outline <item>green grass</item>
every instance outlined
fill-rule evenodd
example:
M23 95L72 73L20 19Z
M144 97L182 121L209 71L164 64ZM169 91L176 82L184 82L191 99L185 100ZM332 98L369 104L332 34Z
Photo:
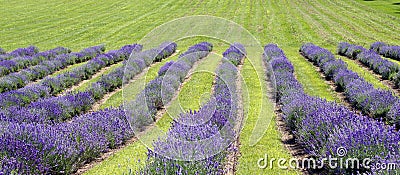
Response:
M358 0L358 2L363 4L367 6L380 12L381 13L393 15L399 17L400 17L400 2L397 0Z
M315 96L319 96L319 97L327 99L329 101L335 101L339 102L340 100L339 99L334 92L327 83L326 84L324 78L320 76L320 74L315 68L313 64L307 60L297 52L286 52L286 54L288 58L292 63L294 65L296 77L303 86L305 92L310 95Z
M168 116L171 115L175 115L179 109L177 106L181 105L185 108L198 109L200 106L199 102L202 98L201 94L206 94L210 93L214 77L214 75L207 73L195 73L188 82L184 84L178 98L171 102L170 106L167 110L168 112L156 123L156 127L146 132L146 134L137 141L122 149L86 173L84 174L118 174L127 173L131 169L134 171L143 166L146 158L147 148L145 144L150 142L159 135L158 128L164 131L167 131L174 116ZM198 72L209 71L213 72L221 59L213 55L203 59L203 64L199 65L194 72ZM196 87L197 95L193 96L193 91L190 91ZM193 100L181 100L189 98ZM141 163L137 162L141 159Z

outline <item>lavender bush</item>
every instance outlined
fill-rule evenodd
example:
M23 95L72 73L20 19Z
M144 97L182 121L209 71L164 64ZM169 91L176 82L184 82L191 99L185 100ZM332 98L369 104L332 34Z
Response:
M383 42L379 42L379 41L371 44L370 49L374 50L375 52L388 58L391 58L396 60L400 60L400 46L392 46L387 44Z
M124 111L120 109L107 109L83 115L76 118L70 123L62 123L54 125L30 123L24 123L2 122L0 130L0 166L0 173L5 174L71 174L83 163L96 157L108 149L121 144L133 134L125 120Z

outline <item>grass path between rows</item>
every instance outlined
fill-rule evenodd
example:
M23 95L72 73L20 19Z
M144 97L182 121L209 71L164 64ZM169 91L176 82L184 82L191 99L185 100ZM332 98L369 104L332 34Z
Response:
M211 87L214 79L214 75L206 72L214 72L219 62L220 58L211 55L206 58L203 63L196 68L194 72L199 72L192 74L191 80L184 84L179 94L178 98L172 101L167 113L157 121L156 126L167 132L173 117L168 115L176 114L180 109L179 105L182 105L183 109L197 109L201 106L199 102L203 100L205 94L210 94ZM129 172L129 170L135 171L142 167L147 157L147 147L141 141L136 141L117 152L107 159L102 162L97 166L85 173L86 174L118 174L116 175ZM146 132L141 139L146 139L154 137L155 129L151 129ZM191 100L184 100L189 99Z
M268 96L266 82L259 79L264 80L265 73L262 64L262 60L255 56L250 63L249 59L245 59L244 64L242 68L241 75L244 81L242 87L244 89L243 93L249 93L247 94L241 94L244 101L244 106L248 105L248 109L244 111L244 122L239 141L240 143L240 154L236 173L245 175L246 174L297 174L297 172L293 170L273 169L268 168L262 169L258 167L258 160L266 155L270 158L284 158L288 160L292 157L284 147L281 141L281 134L277 129L274 111L274 105L270 100ZM258 138L257 136L262 136Z

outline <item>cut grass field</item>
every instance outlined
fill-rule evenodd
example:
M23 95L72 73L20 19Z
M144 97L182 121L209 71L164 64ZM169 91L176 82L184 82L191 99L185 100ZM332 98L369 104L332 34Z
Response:
M199 1L169 0L165 2L153 0L143 1L106 1L82 0L72 1L62 0L58 1L28 0L22 2L0 0L1 4L2 20L0 20L1 43L0 47L10 50L29 45L36 45L42 50L53 48L57 46L64 46L76 51L87 47L104 43L108 50L116 49L124 45L138 42L151 30L164 23L180 17L195 15L210 15L224 18L234 21L245 28L264 45L268 43L276 43L284 50L287 56L294 66L296 78L302 83L306 93L324 98L330 101L339 101L336 92L332 91L312 65L299 54L298 50L303 43L312 42L333 51L338 43L344 41L366 46L375 41L384 41L388 43L399 45L400 18L399 7L394 0L376 1L361 1L339 0L335 1L315 0L301 0L297 1L283 0L246 0L238 2L233 0L223 1L212 0L208 1ZM261 60L255 61L260 57L251 57L254 67L245 62L242 74L250 95L248 114L241 137L240 155L237 174L246 174L250 173L259 174L273 173L290 174L298 172L273 169L258 169L255 162L265 154L272 155L276 158L290 158L280 142L280 136L275 125L275 117L271 111L271 105L265 97L265 88L259 76L263 74L260 66ZM88 172L88 174L120 174L130 168L136 169L138 165L142 165L144 161L139 164L132 157L145 157L146 148L138 142L127 147ZM178 97L185 109L192 108L198 108L199 99L207 97L190 95L190 92L201 92L191 90L192 83L204 87L198 91L206 92L210 88L205 77L194 74L193 77L200 76L187 83ZM124 97L133 98L141 89L145 82L153 79L158 70L165 62L177 58L173 57L151 67L145 79L141 83L133 82L127 88ZM258 143L254 146L249 145L249 138L254 127L258 126L257 122L261 109L264 109L262 115L266 121L272 120L268 125L266 133ZM383 87L379 81L350 60L344 60L349 63L349 68L358 73L377 87ZM123 103L122 90L108 99L100 108L118 106ZM184 50L199 40L190 40L179 44L179 50ZM164 117L156 124L165 129L168 129L169 117ZM97 79L92 79L77 89L81 91ZM69 67L57 73L61 73L85 63L81 63ZM209 30L222 30L217 26L212 26ZM217 48L217 53L222 53L223 49ZM206 87L197 83L204 83Z
M359 2L365 5L365 8L370 8L379 11L380 13L393 15L394 16L400 17L400 2L397 0L357 0Z

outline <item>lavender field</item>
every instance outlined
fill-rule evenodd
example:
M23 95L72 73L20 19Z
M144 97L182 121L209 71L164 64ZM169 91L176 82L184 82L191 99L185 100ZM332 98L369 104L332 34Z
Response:
M0 39L0 175L33 174L84 174L88 175L175 174L230 174L375 174L394 175L400 172L400 3L393 0L358 1L340 0L333 1L314 0L286 1L282 0L208 1L90 1L30 1L9 1L1 1Z

